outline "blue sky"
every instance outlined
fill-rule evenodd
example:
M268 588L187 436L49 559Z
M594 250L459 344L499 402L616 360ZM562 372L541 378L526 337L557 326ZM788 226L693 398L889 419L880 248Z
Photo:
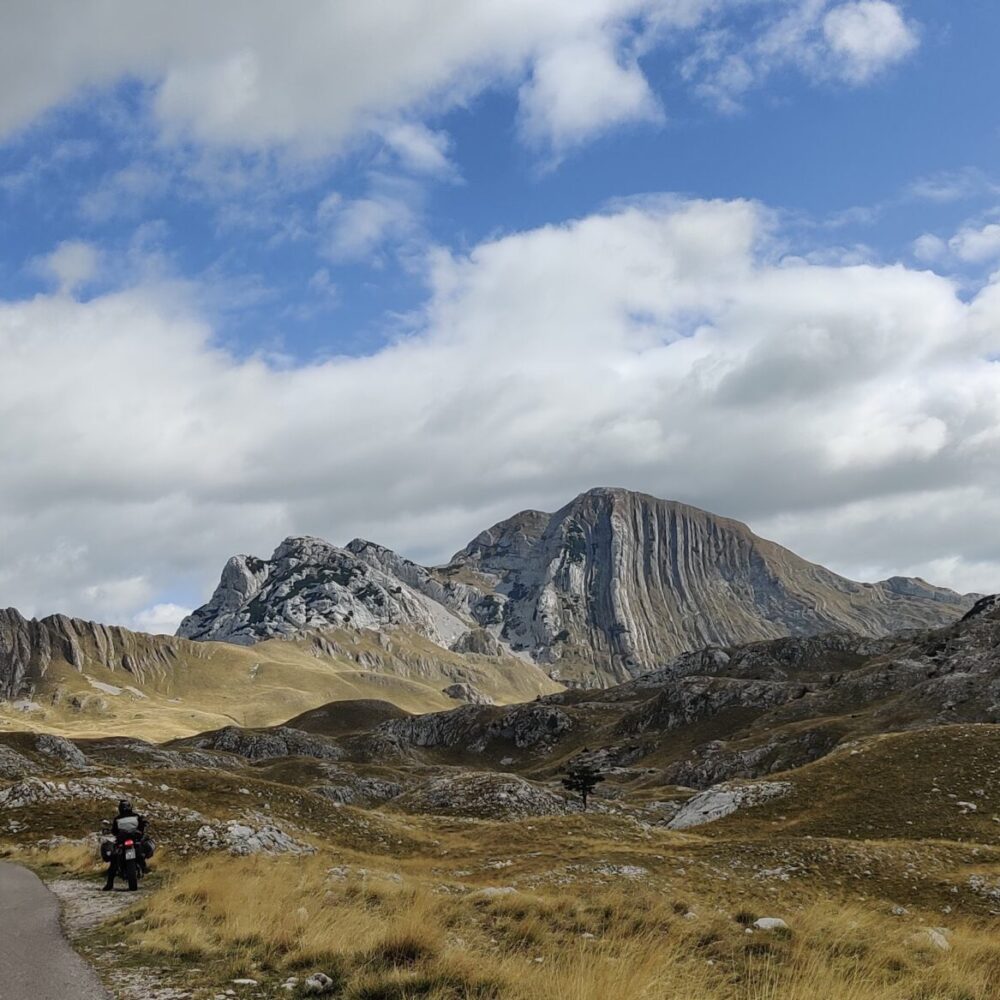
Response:
M367 534L425 560L442 558L486 524L522 506L555 506L599 481L646 489L750 520L753 526L852 576L919 572L962 588L989 589L1000 560L968 534L968 511L994 506L995 273L1000 265L999 7L981 0L945 5L924 0L549 0L542 4L409 0L370 8L304 3L292 24L265 5L6 4L0 28L0 338L15 402L0 410L9 431L0 471L22 485L0 509L8 563L0 566L0 600L36 614L62 610L162 629L200 599L232 550L269 552L285 533ZM724 462L734 419L759 436L737 449L774 477L747 485L747 468ZM834 419L809 380L848 367ZM789 424L810 425L824 442L814 455ZM78 350L84 386L67 370Z

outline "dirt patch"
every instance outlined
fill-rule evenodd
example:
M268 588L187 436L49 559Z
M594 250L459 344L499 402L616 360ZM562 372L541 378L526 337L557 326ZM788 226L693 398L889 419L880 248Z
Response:
M47 884L49 888L61 901L63 924L69 936L74 937L93 929L139 901L138 894L125 891L101 892L100 883L73 879L60 879Z

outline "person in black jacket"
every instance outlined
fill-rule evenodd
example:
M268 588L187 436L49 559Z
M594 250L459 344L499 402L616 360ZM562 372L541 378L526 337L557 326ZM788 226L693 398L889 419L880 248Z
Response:
M147 824L145 817L136 813L130 801L123 799L118 802L118 813L111 825L111 831L115 838L116 849L122 849L125 841L131 839L136 847L136 862L145 875L148 870L143 842ZM104 891L113 891L117 865L116 857L112 854L106 876Z

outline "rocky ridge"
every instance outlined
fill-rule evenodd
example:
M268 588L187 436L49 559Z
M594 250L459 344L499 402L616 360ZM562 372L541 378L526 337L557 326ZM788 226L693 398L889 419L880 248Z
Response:
M342 549L315 538L288 538L267 561L249 556L232 557L211 600L182 622L178 635L193 639L220 639L244 644L334 627L410 630L456 652L493 656L512 653L540 664L554 679L571 686L598 687L640 676L688 650L839 630L873 638L904 629L933 627L955 621L974 600L919 580L897 577L874 584L852 582L754 534L747 526L682 504L624 490L602 488L588 491L554 514L527 510L483 532L442 567L427 569L369 541L355 540Z
M194 657L202 655L204 650L175 638L136 633L122 627L105 625L56 614L39 620L25 618L15 608L0 609L0 700L29 697L54 662L64 662L81 672L88 662L112 671L124 672L140 683L155 674L163 674L171 669L183 649L184 655Z

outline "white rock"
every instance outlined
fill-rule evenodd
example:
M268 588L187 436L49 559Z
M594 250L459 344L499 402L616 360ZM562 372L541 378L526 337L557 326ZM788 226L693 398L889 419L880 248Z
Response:
M491 899L518 893L514 886L504 886L502 887L485 887L471 894L471 898L476 899Z
M684 804L667 825L669 829L683 829L718 820L741 809L758 805L769 800L782 797L790 793L791 785L787 782L762 782L750 784L727 782L714 786L694 796Z
M948 938L951 932L945 928L927 928L916 933L909 938L911 944L918 947L930 946L940 951L947 952L951 950L951 945Z
M753 927L759 930L769 931L782 930L788 930L788 925L782 918L767 917L763 917L754 921Z
M333 987L333 980L324 973L318 972L307 978L303 984L303 991L308 994L320 995L325 994L331 991Z

